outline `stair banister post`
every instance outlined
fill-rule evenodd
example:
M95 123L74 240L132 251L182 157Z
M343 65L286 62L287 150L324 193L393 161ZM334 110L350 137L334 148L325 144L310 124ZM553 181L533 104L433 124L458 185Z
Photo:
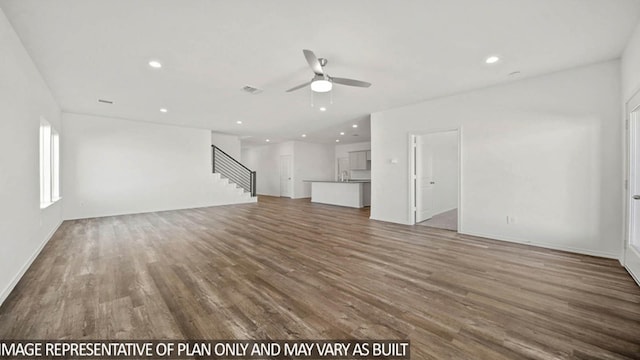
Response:
M252 182L251 187L252 191L251 192L252 197L255 196L256 196L256 171L252 171L251 176L252 174L251 178Z

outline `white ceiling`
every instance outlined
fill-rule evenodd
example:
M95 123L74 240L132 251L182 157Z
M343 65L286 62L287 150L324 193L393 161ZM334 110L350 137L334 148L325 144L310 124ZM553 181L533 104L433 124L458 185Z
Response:
M196 0L0 0L0 5L11 22L65 111L93 114L212 129L216 131L247 136L257 142L267 137L280 140L299 139L302 133L310 134L307 140L335 142L337 132L370 113L445 95L513 80L509 73L520 70L522 78L619 57L640 15L640 0L334 0L315 1L289 0L238 0L230 1ZM333 103L325 113L310 105L310 89L285 94L286 89L310 80L312 75L302 54L302 48L312 49L319 56L330 60L325 70L333 76L355 78L373 83L369 89L334 86ZM246 84L265 90L257 95L250 95L240 90ZM485 65L484 58L497 53L502 59L497 65ZM151 69L147 64L150 59L159 59L163 69ZM113 100L115 105L99 104L97 98ZM349 137L342 142L360 142L365 138ZM163 107L170 110L165 114L158 112Z

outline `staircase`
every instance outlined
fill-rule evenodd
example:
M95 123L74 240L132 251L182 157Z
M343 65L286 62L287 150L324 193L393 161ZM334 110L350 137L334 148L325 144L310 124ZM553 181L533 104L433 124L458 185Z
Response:
M246 191L233 182L232 182L227 178L223 177L221 173L213 173L213 178L217 189L222 189L223 194L218 194L218 198L225 198L225 203L232 204L246 203L257 202L257 197L251 195L251 193Z
M256 172L251 170L216 146L212 144L212 161L213 177L218 189L222 189L226 192L225 197L229 203L248 203L257 202L256 189Z

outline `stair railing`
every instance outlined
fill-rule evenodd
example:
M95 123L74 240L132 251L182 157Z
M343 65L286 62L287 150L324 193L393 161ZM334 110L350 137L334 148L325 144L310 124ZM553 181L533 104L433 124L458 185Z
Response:
M256 172L251 170L216 146L212 145L213 173L219 173L224 177L228 179L242 188L246 191L251 193L251 197L256 196Z

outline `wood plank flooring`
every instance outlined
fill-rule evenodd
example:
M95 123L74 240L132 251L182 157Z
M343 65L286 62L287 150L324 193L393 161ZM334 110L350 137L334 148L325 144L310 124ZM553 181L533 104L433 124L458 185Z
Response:
M259 203L69 221L65 221L0 309L0 339L288 339L411 339L412 359L554 359L561 358L608 359L640 358L640 289L617 261L467 236L423 226L405 226L368 220L368 210L343 208L297 200L261 197Z

